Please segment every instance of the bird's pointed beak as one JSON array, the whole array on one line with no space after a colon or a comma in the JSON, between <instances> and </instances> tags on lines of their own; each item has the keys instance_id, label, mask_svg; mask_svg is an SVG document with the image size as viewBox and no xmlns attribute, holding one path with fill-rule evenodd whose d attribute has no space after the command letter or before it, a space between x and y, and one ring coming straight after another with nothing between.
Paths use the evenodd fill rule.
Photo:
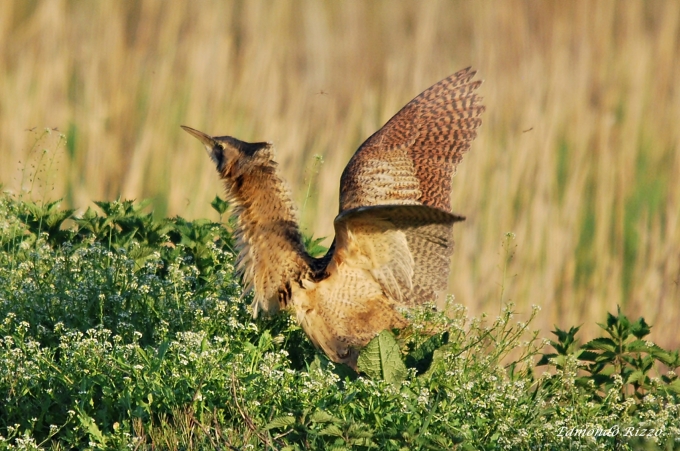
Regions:
<instances>
[{"instance_id":1,"label":"bird's pointed beak","mask_svg":"<svg viewBox=\"0 0 680 451\"><path fill-rule=\"evenodd\" d=\"M216 142L213 137L190 127L183 125L180 127L203 143L207 150L209 154L212 154L214 148L216 144Z\"/></svg>"},{"instance_id":2,"label":"bird's pointed beak","mask_svg":"<svg viewBox=\"0 0 680 451\"><path fill-rule=\"evenodd\" d=\"M221 172L224 168L226 159L224 153L225 149L216 139L204 133L187 126L180 126L187 132L199 140L204 146L211 160L215 163L218 171Z\"/></svg>"}]
</instances>

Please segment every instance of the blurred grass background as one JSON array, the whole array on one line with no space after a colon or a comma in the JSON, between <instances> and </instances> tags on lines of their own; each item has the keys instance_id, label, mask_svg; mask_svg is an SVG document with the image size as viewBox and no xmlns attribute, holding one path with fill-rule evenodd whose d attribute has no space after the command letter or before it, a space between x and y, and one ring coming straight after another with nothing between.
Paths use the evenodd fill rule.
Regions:
<instances>
[{"instance_id":1,"label":"blurred grass background","mask_svg":"<svg viewBox=\"0 0 680 451\"><path fill-rule=\"evenodd\" d=\"M583 323L589 337L598 331L594 323L619 304L629 316L642 315L655 326L651 338L665 346L680 346L680 57L680 1L607 1L541 2L396 1L344 2L294 1L104 2L6 0L0 3L0 184L17 195L42 185L50 199L64 197L68 205L83 209L96 200L151 197L158 214L216 218L208 202L223 190L211 163L194 139L179 129L182 123L213 134L229 134L245 140L273 140L280 164L301 206L313 181L302 217L305 230L332 237L332 221L337 211L339 175L356 147L410 99L436 81L470 64L486 82L481 89L487 108L481 132L454 179L453 208L469 219L458 227L450 290L474 315L484 311L494 316L503 301L512 301L528 315L532 303L543 307L537 325L546 330ZM64 134L67 142L39 153L47 140L38 140L46 126ZM26 173L49 160L37 185ZM509 245L511 260L501 245L508 230L517 235ZM325 161L319 168L313 155L322 155Z\"/></svg>"}]
</instances>

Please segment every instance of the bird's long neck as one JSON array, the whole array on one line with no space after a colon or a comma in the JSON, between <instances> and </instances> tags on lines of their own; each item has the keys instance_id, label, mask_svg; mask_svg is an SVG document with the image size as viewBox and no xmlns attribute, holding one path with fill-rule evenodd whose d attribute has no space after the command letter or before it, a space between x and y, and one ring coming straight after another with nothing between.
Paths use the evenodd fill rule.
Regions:
<instances>
[{"instance_id":1,"label":"bird's long neck","mask_svg":"<svg viewBox=\"0 0 680 451\"><path fill-rule=\"evenodd\" d=\"M289 188L277 173L275 163L270 160L250 168L239 175L222 174L232 202L237 207L238 223L237 236L238 240L240 265L247 288L253 287L255 291L255 299L253 305L255 315L260 309L271 314L286 306L290 294L290 284L299 281L300 277L309 271L311 258L306 252L298 225L297 211L292 201Z\"/></svg>"}]
</instances>

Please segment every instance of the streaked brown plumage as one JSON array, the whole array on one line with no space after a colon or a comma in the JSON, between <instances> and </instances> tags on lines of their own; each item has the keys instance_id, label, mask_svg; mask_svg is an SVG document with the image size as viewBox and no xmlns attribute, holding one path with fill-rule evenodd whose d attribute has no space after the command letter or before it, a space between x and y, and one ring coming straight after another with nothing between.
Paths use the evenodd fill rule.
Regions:
<instances>
[{"instance_id":1,"label":"streaked brown plumage","mask_svg":"<svg viewBox=\"0 0 680 451\"><path fill-rule=\"evenodd\" d=\"M248 289L254 288L253 315L257 316L260 311L270 314L289 308L312 341L334 361L346 363L355 368L359 349L383 329L404 327L407 323L397 309L436 300L438 295L446 290L451 256L453 250L452 225L464 217L452 214L450 204L451 180L457 165L475 137L484 108L475 92L482 81L471 81L476 73L468 67L437 83L415 98L361 145L344 170L340 181L340 212L334 221L336 237L325 257L313 258L305 251L298 225L297 213L286 184L278 175L270 143L246 143L227 136L213 137L188 127L182 127L203 143L216 165L238 217L239 266Z\"/></svg>"}]
</instances>

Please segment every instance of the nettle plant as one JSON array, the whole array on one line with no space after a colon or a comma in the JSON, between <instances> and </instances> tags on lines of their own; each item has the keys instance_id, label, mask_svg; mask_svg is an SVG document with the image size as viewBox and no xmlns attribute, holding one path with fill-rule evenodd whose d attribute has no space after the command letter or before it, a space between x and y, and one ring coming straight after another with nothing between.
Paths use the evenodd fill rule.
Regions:
<instances>
[{"instance_id":1,"label":"nettle plant","mask_svg":"<svg viewBox=\"0 0 680 451\"><path fill-rule=\"evenodd\" d=\"M680 395L680 380L674 370L680 366L679 350L669 351L644 338L650 334L651 328L642 317L635 321L630 321L618 308L617 315L608 313L606 323L597 323L606 335L592 340L581 346L577 345L576 335L580 327L572 327L567 331L556 328L553 334L557 336L557 341L549 341L556 352L544 354L537 365L552 365L561 370L565 368L567 357L572 356L578 359L583 374L576 378L576 384L587 389L594 400L601 401L614 389L618 390L623 397L633 396L636 400L642 400L655 386ZM671 369L657 378L651 374L659 369L655 367L655 361ZM636 409L633 404L630 409Z\"/></svg>"}]
</instances>

